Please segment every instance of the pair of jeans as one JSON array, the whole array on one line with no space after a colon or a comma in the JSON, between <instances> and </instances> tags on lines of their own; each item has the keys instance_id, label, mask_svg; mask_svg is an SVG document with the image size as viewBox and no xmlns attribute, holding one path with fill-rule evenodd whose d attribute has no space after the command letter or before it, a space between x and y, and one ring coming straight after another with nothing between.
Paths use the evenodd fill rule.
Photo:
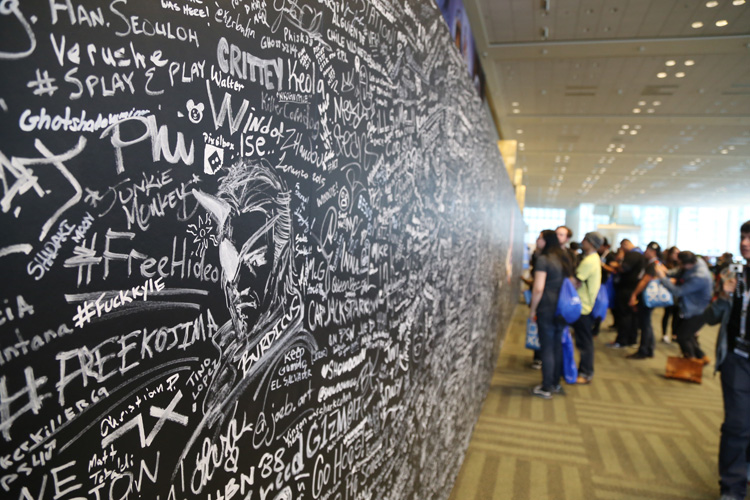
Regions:
<instances>
[{"instance_id":1,"label":"pair of jeans","mask_svg":"<svg viewBox=\"0 0 750 500\"><path fill-rule=\"evenodd\" d=\"M581 315L577 321L572 325L575 332L575 342L580 354L580 358L578 371L578 375L589 379L593 377L594 371L594 354L593 333L594 318L590 315Z\"/></svg>"},{"instance_id":2,"label":"pair of jeans","mask_svg":"<svg viewBox=\"0 0 750 500\"><path fill-rule=\"evenodd\" d=\"M724 406L725 418L721 428L721 432L719 456L719 470L721 494L728 494L744 499L746 495L748 476L748 449L750 445L750 361L730 351L720 367Z\"/></svg>"},{"instance_id":3,"label":"pair of jeans","mask_svg":"<svg viewBox=\"0 0 750 500\"><path fill-rule=\"evenodd\" d=\"M687 358L695 358L700 359L706 356L700 347L696 334L705 323L702 314L688 318L681 318L677 321L676 330L678 342L681 348L683 356Z\"/></svg>"},{"instance_id":4,"label":"pair of jeans","mask_svg":"<svg viewBox=\"0 0 750 500\"><path fill-rule=\"evenodd\" d=\"M638 305L637 314L638 326L641 331L641 338L638 353L644 356L653 357L654 353L654 335L651 318L652 313L652 309L648 307L641 300Z\"/></svg>"},{"instance_id":5,"label":"pair of jeans","mask_svg":"<svg viewBox=\"0 0 750 500\"><path fill-rule=\"evenodd\" d=\"M673 305L664 308L664 315L662 319L662 331L663 337L667 337L667 330L669 323L670 316L672 319L671 324L672 330L672 334L676 336L676 324L678 320L678 313L677 306Z\"/></svg>"},{"instance_id":6,"label":"pair of jeans","mask_svg":"<svg viewBox=\"0 0 750 500\"><path fill-rule=\"evenodd\" d=\"M562 336L564 328L567 326L563 319L555 316L553 311L546 313L538 313L537 318L537 324L540 343L540 349L542 364L542 386L543 390L548 391L559 385L562 377L563 364L562 345Z\"/></svg>"}]
</instances>

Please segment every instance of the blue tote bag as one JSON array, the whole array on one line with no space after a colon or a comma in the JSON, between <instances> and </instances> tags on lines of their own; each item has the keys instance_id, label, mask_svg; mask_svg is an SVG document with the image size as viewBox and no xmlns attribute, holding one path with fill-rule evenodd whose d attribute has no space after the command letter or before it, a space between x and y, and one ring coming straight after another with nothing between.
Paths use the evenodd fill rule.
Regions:
<instances>
[{"instance_id":1,"label":"blue tote bag","mask_svg":"<svg viewBox=\"0 0 750 500\"><path fill-rule=\"evenodd\" d=\"M573 342L571 336L569 327L565 327L562 337L563 367L563 376L567 384L576 384L578 373L575 357Z\"/></svg>"},{"instance_id":2,"label":"blue tote bag","mask_svg":"<svg viewBox=\"0 0 750 500\"><path fill-rule=\"evenodd\" d=\"M650 281L643 292L643 300L646 307L650 308L665 307L672 306L674 303L673 297L670 291L659 281L659 280L655 279Z\"/></svg>"},{"instance_id":3,"label":"blue tote bag","mask_svg":"<svg viewBox=\"0 0 750 500\"><path fill-rule=\"evenodd\" d=\"M569 324L571 324L578 320L581 314L581 303L580 298L575 288L570 279L566 278L563 281L560 291L556 311L556 315L561 317Z\"/></svg>"},{"instance_id":4,"label":"blue tote bag","mask_svg":"<svg viewBox=\"0 0 750 500\"><path fill-rule=\"evenodd\" d=\"M601 286L598 293L594 304L592 310L591 315L593 318L603 320L606 316L608 308L610 303L607 291L605 286Z\"/></svg>"},{"instance_id":5,"label":"blue tote bag","mask_svg":"<svg viewBox=\"0 0 750 500\"><path fill-rule=\"evenodd\" d=\"M526 340L526 345L525 345L527 349L536 350L540 350L540 345L538 333L538 328L536 322L535 322L529 318L527 321Z\"/></svg>"}]
</instances>

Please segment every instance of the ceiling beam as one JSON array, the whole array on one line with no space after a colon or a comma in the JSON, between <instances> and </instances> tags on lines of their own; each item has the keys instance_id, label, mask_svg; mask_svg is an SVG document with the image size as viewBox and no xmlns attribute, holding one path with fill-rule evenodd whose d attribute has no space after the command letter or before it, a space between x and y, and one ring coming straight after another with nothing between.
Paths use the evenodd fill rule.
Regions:
<instances>
[{"instance_id":1,"label":"ceiling beam","mask_svg":"<svg viewBox=\"0 0 750 500\"><path fill-rule=\"evenodd\" d=\"M728 35L726 36L680 37L629 39L601 39L500 43L490 43L481 55L493 61L575 58L626 57L661 56L693 56L705 54L735 54L750 53L750 35Z\"/></svg>"},{"instance_id":2,"label":"ceiling beam","mask_svg":"<svg viewBox=\"0 0 750 500\"><path fill-rule=\"evenodd\" d=\"M708 154L704 153L696 154L682 154L662 152L640 153L629 153L625 152L619 153L610 153L599 151L579 151L573 150L569 151L551 150L530 150L526 149L517 153L519 160L524 156L539 156L543 155L558 156L586 156L623 158L660 157L664 159L676 159L693 160L697 158L718 159L737 161L743 161L750 160L750 156L745 155L725 154Z\"/></svg>"},{"instance_id":3,"label":"ceiling beam","mask_svg":"<svg viewBox=\"0 0 750 500\"><path fill-rule=\"evenodd\" d=\"M554 123L585 125L589 124L599 126L603 123L620 124L624 122L654 125L688 125L697 124L709 126L733 126L750 128L750 116L745 115L740 116L673 115L639 114L605 115L596 115L592 114L586 115L544 114L504 114L507 121L516 125L531 123L536 125L543 124L556 124Z\"/></svg>"}]
</instances>

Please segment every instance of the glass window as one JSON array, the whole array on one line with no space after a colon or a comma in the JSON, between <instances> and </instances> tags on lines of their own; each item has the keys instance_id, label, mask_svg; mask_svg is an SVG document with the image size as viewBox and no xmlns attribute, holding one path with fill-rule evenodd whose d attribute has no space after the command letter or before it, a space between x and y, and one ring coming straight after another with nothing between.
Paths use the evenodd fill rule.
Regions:
<instances>
[{"instance_id":1,"label":"glass window","mask_svg":"<svg viewBox=\"0 0 750 500\"><path fill-rule=\"evenodd\" d=\"M566 209L542 208L526 207L523 212L524 221L526 225L526 231L524 239L525 243L534 246L539 233L543 230L548 229L554 229L561 225L565 225L566 217Z\"/></svg>"},{"instance_id":2,"label":"glass window","mask_svg":"<svg viewBox=\"0 0 750 500\"><path fill-rule=\"evenodd\" d=\"M619 233L619 239L626 238L630 239L634 244L642 249L651 241L657 241L663 248L668 244L669 224L669 207L655 206L621 205L619 207L620 222L623 223L640 227L640 232Z\"/></svg>"},{"instance_id":3,"label":"glass window","mask_svg":"<svg viewBox=\"0 0 750 500\"><path fill-rule=\"evenodd\" d=\"M607 214L595 214L595 204L581 204L579 208L579 222L580 234L582 236L591 231L597 231L599 225L605 225L610 223L610 216Z\"/></svg>"},{"instance_id":4,"label":"glass window","mask_svg":"<svg viewBox=\"0 0 750 500\"><path fill-rule=\"evenodd\" d=\"M739 228L744 221L750 219L750 206L743 207L688 207L680 208L678 213L677 232L677 246L682 250L689 250L697 254L716 257L727 251L733 253L736 259L739 259Z\"/></svg>"}]
</instances>

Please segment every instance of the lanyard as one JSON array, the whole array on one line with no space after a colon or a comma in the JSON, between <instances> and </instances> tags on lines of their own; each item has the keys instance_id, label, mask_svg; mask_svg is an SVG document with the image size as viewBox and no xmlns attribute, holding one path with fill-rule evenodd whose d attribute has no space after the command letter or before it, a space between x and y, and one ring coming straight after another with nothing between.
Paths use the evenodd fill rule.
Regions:
<instances>
[{"instance_id":1,"label":"lanyard","mask_svg":"<svg viewBox=\"0 0 750 500\"><path fill-rule=\"evenodd\" d=\"M740 320L740 337L744 339L746 337L747 319L748 307L750 304L750 286L747 285L747 278L745 278L744 289L742 299L742 304Z\"/></svg>"}]
</instances>

